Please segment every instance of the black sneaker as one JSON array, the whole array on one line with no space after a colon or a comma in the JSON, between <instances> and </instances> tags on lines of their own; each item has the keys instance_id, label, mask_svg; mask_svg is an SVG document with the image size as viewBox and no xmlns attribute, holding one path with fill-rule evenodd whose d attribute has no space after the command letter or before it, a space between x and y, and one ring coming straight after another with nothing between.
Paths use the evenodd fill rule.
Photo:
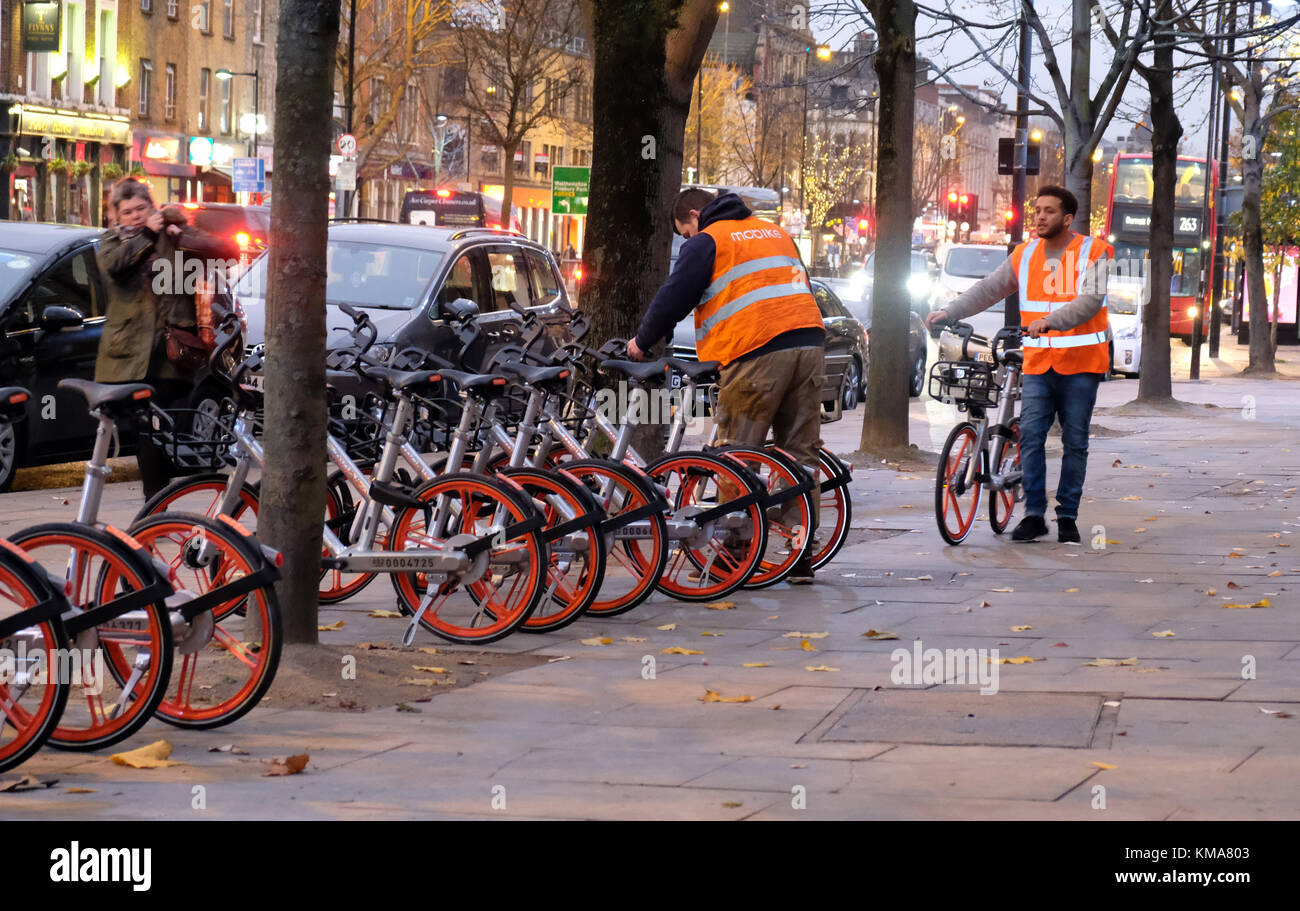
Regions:
<instances>
[{"instance_id":1,"label":"black sneaker","mask_svg":"<svg viewBox=\"0 0 1300 911\"><path fill-rule=\"evenodd\" d=\"M1029 541L1047 534L1049 530L1043 516L1025 516L1013 531L1012 536L1012 541Z\"/></svg>"},{"instance_id":2,"label":"black sneaker","mask_svg":"<svg viewBox=\"0 0 1300 911\"><path fill-rule=\"evenodd\" d=\"M804 556L797 561L789 575L786 577L785 581L791 584L798 584L803 585L814 583L814 571L811 565L810 557Z\"/></svg>"},{"instance_id":3,"label":"black sneaker","mask_svg":"<svg viewBox=\"0 0 1300 911\"><path fill-rule=\"evenodd\" d=\"M1080 543L1081 539L1074 519L1062 517L1058 519L1058 542L1063 543Z\"/></svg>"}]
</instances>

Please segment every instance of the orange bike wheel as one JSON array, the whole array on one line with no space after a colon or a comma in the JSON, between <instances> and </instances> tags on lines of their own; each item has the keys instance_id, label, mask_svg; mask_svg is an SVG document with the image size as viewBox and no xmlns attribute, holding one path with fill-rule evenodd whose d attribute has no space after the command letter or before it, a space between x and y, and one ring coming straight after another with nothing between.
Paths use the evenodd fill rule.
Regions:
<instances>
[{"instance_id":1,"label":"orange bike wheel","mask_svg":"<svg viewBox=\"0 0 1300 911\"><path fill-rule=\"evenodd\" d=\"M49 671L59 667L58 653L67 647L51 622L45 621L21 631L23 646L21 651L12 648L18 636L5 640L7 652L0 660L0 772L16 767L41 748L55 728L66 705L70 686L57 674ZM38 599L34 590L22 574L0 561L0 617L7 618L37 605ZM37 663L43 663L42 673L38 673Z\"/></svg>"},{"instance_id":2,"label":"orange bike wheel","mask_svg":"<svg viewBox=\"0 0 1300 911\"><path fill-rule=\"evenodd\" d=\"M984 452L977 449L978 435L975 427L966 421L953 428L940 455L936 480L936 518L939 531L948 544L959 545L970 532L979 508L983 485L979 478L986 470ZM968 486L966 480L972 459L977 460L976 469L977 480Z\"/></svg>"}]
</instances>

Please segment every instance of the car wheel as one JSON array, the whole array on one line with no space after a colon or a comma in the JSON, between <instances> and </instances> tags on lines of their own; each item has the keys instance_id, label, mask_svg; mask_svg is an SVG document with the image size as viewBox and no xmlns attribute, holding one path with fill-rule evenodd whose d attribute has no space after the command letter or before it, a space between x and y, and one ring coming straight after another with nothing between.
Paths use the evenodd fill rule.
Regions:
<instances>
[{"instance_id":1,"label":"car wheel","mask_svg":"<svg viewBox=\"0 0 1300 911\"><path fill-rule=\"evenodd\" d=\"M18 433L14 426L7 422L0 421L0 493L10 489L16 473L19 449Z\"/></svg>"},{"instance_id":2,"label":"car wheel","mask_svg":"<svg viewBox=\"0 0 1300 911\"><path fill-rule=\"evenodd\" d=\"M841 395L842 406L844 411L852 411L857 407L861 388L861 372L856 358L853 358L846 367L842 380Z\"/></svg>"},{"instance_id":3,"label":"car wheel","mask_svg":"<svg viewBox=\"0 0 1300 911\"><path fill-rule=\"evenodd\" d=\"M909 392L909 397L919 397L922 393L925 380L925 370L927 355L925 348L923 346L914 365L910 381Z\"/></svg>"}]
</instances>

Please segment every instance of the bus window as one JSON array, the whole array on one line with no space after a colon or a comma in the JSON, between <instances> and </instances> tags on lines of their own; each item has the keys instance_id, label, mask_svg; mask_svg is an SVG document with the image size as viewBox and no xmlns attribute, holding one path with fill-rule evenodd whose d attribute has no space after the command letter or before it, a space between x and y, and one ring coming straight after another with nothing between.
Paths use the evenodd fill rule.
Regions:
<instances>
[{"instance_id":1,"label":"bus window","mask_svg":"<svg viewBox=\"0 0 1300 911\"><path fill-rule=\"evenodd\" d=\"M1115 188L1115 201L1123 203L1151 203L1153 190L1152 169L1150 159L1140 159L1120 158L1117 167Z\"/></svg>"}]
</instances>

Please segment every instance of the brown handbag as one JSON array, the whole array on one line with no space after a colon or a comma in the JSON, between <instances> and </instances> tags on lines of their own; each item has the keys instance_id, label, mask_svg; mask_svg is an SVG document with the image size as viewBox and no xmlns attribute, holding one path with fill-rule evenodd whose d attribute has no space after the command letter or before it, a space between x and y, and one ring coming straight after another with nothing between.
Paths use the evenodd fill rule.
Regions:
<instances>
[{"instance_id":1,"label":"brown handbag","mask_svg":"<svg viewBox=\"0 0 1300 911\"><path fill-rule=\"evenodd\" d=\"M165 330L166 355L168 360L179 369L187 373L196 373L206 365L208 358L208 348L201 337L186 330L170 327Z\"/></svg>"}]
</instances>

